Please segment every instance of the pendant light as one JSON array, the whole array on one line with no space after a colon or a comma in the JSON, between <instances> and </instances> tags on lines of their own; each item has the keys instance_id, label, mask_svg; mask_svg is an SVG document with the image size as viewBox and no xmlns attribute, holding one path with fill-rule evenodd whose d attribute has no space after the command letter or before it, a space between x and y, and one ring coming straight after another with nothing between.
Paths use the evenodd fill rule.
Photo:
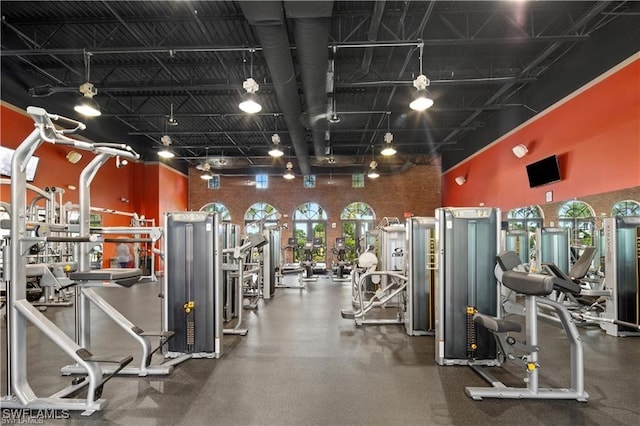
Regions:
<instances>
[{"instance_id":1,"label":"pendant light","mask_svg":"<svg viewBox=\"0 0 640 426\"><path fill-rule=\"evenodd\" d=\"M85 82L79 87L79 91L84 95L78 99L74 107L75 111L83 115L90 117L96 117L101 115L100 107L96 100L93 98L98 92L94 85L90 82L90 59L91 53L84 50L85 76Z\"/></svg>"},{"instance_id":2,"label":"pendant light","mask_svg":"<svg viewBox=\"0 0 640 426\"><path fill-rule=\"evenodd\" d=\"M259 102L258 97L256 93L259 89L258 83L252 78L253 64L253 55L254 49L250 49L250 56L251 60L250 69L250 77L246 79L243 83L243 88L247 91L242 96L239 105L240 110L247 113L252 114L260 112L262 110L262 106Z\"/></svg>"},{"instance_id":3,"label":"pendant light","mask_svg":"<svg viewBox=\"0 0 640 426\"><path fill-rule=\"evenodd\" d=\"M430 80L423 74L423 53L424 43L420 43L419 50L419 60L420 74L413 82L413 86L417 89L413 96L413 99L409 105L411 109L418 111L423 111L433 106L434 102L430 96L427 88L430 84Z\"/></svg>"},{"instance_id":4,"label":"pendant light","mask_svg":"<svg viewBox=\"0 0 640 426\"><path fill-rule=\"evenodd\" d=\"M390 118L391 112L386 112L387 116L387 132L384 136L385 145L381 151L382 156L393 156L397 152L392 143L393 139L393 135L390 131Z\"/></svg>"}]
</instances>

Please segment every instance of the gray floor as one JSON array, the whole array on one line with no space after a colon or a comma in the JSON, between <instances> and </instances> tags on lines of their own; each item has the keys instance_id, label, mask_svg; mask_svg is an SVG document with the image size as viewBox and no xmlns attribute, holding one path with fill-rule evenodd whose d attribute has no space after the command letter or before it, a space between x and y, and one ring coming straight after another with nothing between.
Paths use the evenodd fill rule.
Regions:
<instances>
[{"instance_id":1,"label":"gray floor","mask_svg":"<svg viewBox=\"0 0 640 426\"><path fill-rule=\"evenodd\" d=\"M485 383L467 367L440 367L434 362L434 337L409 337L397 326L356 327L352 321L341 319L339 311L350 306L349 283L336 283L321 277L317 283L309 283L306 290L278 289L275 298L261 303L257 311L247 312L248 337L225 336L225 354L220 360L192 359L180 365L167 377L117 377L106 384L103 396L110 401L106 410L85 418L73 412L70 419L54 422L58 424L187 425L356 425L524 424L619 425L640 424L640 338L611 338L597 330L580 330L585 346L585 386L590 395L588 403L569 401L497 400L474 401L465 396L464 386L481 386ZM66 385L69 379L58 375L59 368L70 361L48 339L29 326L29 380L37 394L49 394ZM100 293L142 328L148 330L159 329L158 284L142 284L130 289L100 289ZM561 330L541 323L541 383L562 388L568 384L568 350ZM94 312L94 353L135 354L135 346L100 313ZM73 325L73 308L51 308L45 314L70 333Z\"/></svg>"}]
</instances>

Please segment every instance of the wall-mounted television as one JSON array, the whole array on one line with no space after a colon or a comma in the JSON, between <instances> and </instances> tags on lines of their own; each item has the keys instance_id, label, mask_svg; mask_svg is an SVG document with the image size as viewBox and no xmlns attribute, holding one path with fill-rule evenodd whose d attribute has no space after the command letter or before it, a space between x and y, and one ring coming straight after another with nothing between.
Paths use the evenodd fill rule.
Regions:
<instances>
[{"instance_id":1,"label":"wall-mounted television","mask_svg":"<svg viewBox=\"0 0 640 426\"><path fill-rule=\"evenodd\" d=\"M548 184L554 182L560 181L561 179L557 156L553 155L526 166L527 173L530 187L532 188Z\"/></svg>"},{"instance_id":2,"label":"wall-mounted television","mask_svg":"<svg viewBox=\"0 0 640 426\"><path fill-rule=\"evenodd\" d=\"M8 148L0 146L0 175L11 177L11 165L12 157L15 151L15 150ZM31 182L34 180L37 167L39 161L39 157L32 156L27 164L26 173L26 177L27 181Z\"/></svg>"}]
</instances>

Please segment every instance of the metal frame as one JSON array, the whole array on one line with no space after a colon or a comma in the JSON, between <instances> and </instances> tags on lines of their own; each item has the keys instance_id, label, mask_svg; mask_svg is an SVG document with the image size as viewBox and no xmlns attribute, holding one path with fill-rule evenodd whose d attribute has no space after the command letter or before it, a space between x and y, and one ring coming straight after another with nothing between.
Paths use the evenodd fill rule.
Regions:
<instances>
[{"instance_id":1,"label":"metal frame","mask_svg":"<svg viewBox=\"0 0 640 426\"><path fill-rule=\"evenodd\" d=\"M2 397L2 408L54 409L81 410L83 415L89 415L98 410L103 410L108 401L100 398L103 384L109 377L103 378L104 373L97 359L87 349L80 346L35 308L26 299L26 255L30 246L38 242L89 242L90 238L87 229L80 233L81 237L28 237L26 215L26 164L38 147L44 142L70 145L80 149L94 151L99 150L95 145L70 139L64 135L85 129L85 124L47 113L43 108L27 107L27 113L35 120L35 128L17 148L12 160L11 213L11 237L8 250L4 250L4 265L10 269L7 285L7 394ZM30 387L27 374L27 335L26 331L28 323L32 323L80 366L87 375L85 379L63 389L48 397L38 397ZM70 399L64 398L74 393L84 386L88 387L86 399ZM131 151L115 150L124 157L134 160L139 157ZM52 120L72 126L72 129L56 130ZM131 356L111 361L122 367L132 360Z\"/></svg>"},{"instance_id":2,"label":"metal frame","mask_svg":"<svg viewBox=\"0 0 640 426\"><path fill-rule=\"evenodd\" d=\"M465 387L465 393L475 400L486 398L517 399L574 399L581 402L587 402L589 394L584 390L584 365L582 344L577 328L572 319L571 315L563 305L547 298L527 295L525 301L526 345L533 348L526 356L526 362L533 366L528 372L526 388L508 387L494 377L487 371L478 365L469 365L494 387ZM538 305L544 305L554 309L569 340L570 344L571 376L571 383L569 388L539 388L538 343Z\"/></svg>"}]
</instances>

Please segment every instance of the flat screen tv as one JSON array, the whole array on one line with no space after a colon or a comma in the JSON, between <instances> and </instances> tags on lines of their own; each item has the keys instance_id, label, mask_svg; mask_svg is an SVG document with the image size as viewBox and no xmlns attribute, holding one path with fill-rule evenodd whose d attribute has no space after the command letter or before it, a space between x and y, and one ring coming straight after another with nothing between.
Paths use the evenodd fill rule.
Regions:
<instances>
[{"instance_id":1,"label":"flat screen tv","mask_svg":"<svg viewBox=\"0 0 640 426\"><path fill-rule=\"evenodd\" d=\"M532 188L544 185L561 180L560 172L556 155L553 155L526 166L527 173L530 187Z\"/></svg>"},{"instance_id":2,"label":"flat screen tv","mask_svg":"<svg viewBox=\"0 0 640 426\"><path fill-rule=\"evenodd\" d=\"M16 152L12 149L0 146L0 174L6 176L11 177L11 164L13 153ZM26 173L26 178L28 182L32 182L34 180L37 167L39 161L39 157L32 156L27 164Z\"/></svg>"}]
</instances>

